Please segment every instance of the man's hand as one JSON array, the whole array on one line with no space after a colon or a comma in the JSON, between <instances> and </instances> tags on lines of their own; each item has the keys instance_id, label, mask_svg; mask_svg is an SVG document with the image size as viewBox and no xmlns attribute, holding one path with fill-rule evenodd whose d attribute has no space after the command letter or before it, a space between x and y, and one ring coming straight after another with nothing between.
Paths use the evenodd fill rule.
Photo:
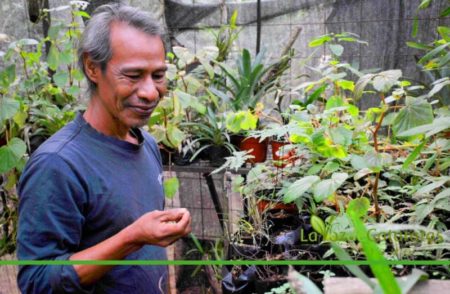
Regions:
<instances>
[{"instance_id":1,"label":"man's hand","mask_svg":"<svg viewBox=\"0 0 450 294\"><path fill-rule=\"evenodd\" d=\"M142 216L131 225L130 228L133 233L133 238L137 244L142 245L148 244L166 247L180 238L185 236L191 232L191 216L187 209L183 208L173 209L165 211L154 211L147 213Z\"/></svg>"}]
</instances>

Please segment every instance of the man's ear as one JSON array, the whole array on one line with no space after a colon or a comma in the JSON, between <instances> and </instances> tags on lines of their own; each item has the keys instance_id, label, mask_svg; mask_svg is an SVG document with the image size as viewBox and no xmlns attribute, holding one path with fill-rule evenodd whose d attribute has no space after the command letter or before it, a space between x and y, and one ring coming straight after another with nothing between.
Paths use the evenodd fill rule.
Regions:
<instances>
[{"instance_id":1,"label":"man's ear","mask_svg":"<svg viewBox=\"0 0 450 294\"><path fill-rule=\"evenodd\" d=\"M84 69L89 80L95 83L97 83L99 77L101 73L101 69L99 64L93 61L92 60L88 53L84 53L83 56Z\"/></svg>"}]
</instances>

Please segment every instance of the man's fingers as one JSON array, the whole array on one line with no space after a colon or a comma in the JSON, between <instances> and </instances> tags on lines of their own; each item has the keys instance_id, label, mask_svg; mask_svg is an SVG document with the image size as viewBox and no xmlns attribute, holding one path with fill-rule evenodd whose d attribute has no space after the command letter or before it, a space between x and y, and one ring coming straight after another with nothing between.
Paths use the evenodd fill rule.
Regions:
<instances>
[{"instance_id":1,"label":"man's fingers","mask_svg":"<svg viewBox=\"0 0 450 294\"><path fill-rule=\"evenodd\" d=\"M180 208L176 209L165 210L161 216L160 220L164 222L175 221L177 222L181 220L185 214L189 214L189 212L184 208Z\"/></svg>"}]
</instances>

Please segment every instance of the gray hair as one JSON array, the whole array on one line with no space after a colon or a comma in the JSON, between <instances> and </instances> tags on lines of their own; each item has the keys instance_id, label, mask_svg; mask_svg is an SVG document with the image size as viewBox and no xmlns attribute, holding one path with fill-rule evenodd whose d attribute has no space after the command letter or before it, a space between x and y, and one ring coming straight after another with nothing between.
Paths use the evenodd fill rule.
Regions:
<instances>
[{"instance_id":1,"label":"gray hair","mask_svg":"<svg viewBox=\"0 0 450 294\"><path fill-rule=\"evenodd\" d=\"M92 17L88 22L80 41L78 48L78 63L88 82L88 90L90 94L94 93L97 87L95 83L90 80L86 73L84 65L84 53L88 54L92 61L100 65L102 72L106 72L107 64L112 57L112 51L110 39L110 32L111 24L115 22L123 22L151 36L159 36L163 40L163 30L160 24L154 18L151 14L133 7L117 3L113 4L102 5L95 10Z\"/></svg>"}]
</instances>

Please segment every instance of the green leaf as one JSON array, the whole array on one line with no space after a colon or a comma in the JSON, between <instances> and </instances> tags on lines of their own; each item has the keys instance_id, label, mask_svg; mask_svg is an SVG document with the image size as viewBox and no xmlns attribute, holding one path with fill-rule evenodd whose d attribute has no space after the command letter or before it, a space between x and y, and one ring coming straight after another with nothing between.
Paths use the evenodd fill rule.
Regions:
<instances>
[{"instance_id":1,"label":"green leaf","mask_svg":"<svg viewBox=\"0 0 450 294\"><path fill-rule=\"evenodd\" d=\"M13 138L8 144L0 148L0 174L7 172L13 168L19 163L21 158L22 158L26 151L26 145L21 139L17 138Z\"/></svg>"},{"instance_id":2,"label":"green leaf","mask_svg":"<svg viewBox=\"0 0 450 294\"><path fill-rule=\"evenodd\" d=\"M309 42L308 46L311 47L316 47L321 45L332 40L332 39L329 35L325 35L314 39L310 42Z\"/></svg>"},{"instance_id":3,"label":"green leaf","mask_svg":"<svg viewBox=\"0 0 450 294\"><path fill-rule=\"evenodd\" d=\"M358 155L352 154L351 157L351 163L354 169L359 170L365 169L369 167L363 157Z\"/></svg>"},{"instance_id":4,"label":"green leaf","mask_svg":"<svg viewBox=\"0 0 450 294\"><path fill-rule=\"evenodd\" d=\"M405 131L399 132L396 136L401 137L414 136L420 134L425 134L425 138L429 138L429 137L442 131L450 128L450 121L448 117L439 117L441 118L434 119L432 123L430 124L421 125L417 127L411 128Z\"/></svg>"},{"instance_id":5,"label":"green leaf","mask_svg":"<svg viewBox=\"0 0 450 294\"><path fill-rule=\"evenodd\" d=\"M339 145L348 146L352 144L352 140L353 132L342 126L340 126L336 128L331 128L329 131L331 137L334 143Z\"/></svg>"},{"instance_id":6,"label":"green leaf","mask_svg":"<svg viewBox=\"0 0 450 294\"><path fill-rule=\"evenodd\" d=\"M196 236L192 233L190 233L189 236L192 240L194 244L197 248L201 254L204 254L204 250L201 244Z\"/></svg>"},{"instance_id":7,"label":"green leaf","mask_svg":"<svg viewBox=\"0 0 450 294\"><path fill-rule=\"evenodd\" d=\"M3 88L7 89L15 80L16 74L16 65L14 64L12 64L0 72L0 87Z\"/></svg>"},{"instance_id":8,"label":"green leaf","mask_svg":"<svg viewBox=\"0 0 450 294\"><path fill-rule=\"evenodd\" d=\"M440 13L440 17L446 17L450 15L450 6L449 6Z\"/></svg>"},{"instance_id":9,"label":"green leaf","mask_svg":"<svg viewBox=\"0 0 450 294\"><path fill-rule=\"evenodd\" d=\"M317 182L320 180L320 177L312 175L313 176L307 176L300 179L291 184L287 189L287 190L283 198L283 203L288 203L292 202L303 195L305 193Z\"/></svg>"},{"instance_id":10,"label":"green leaf","mask_svg":"<svg viewBox=\"0 0 450 294\"><path fill-rule=\"evenodd\" d=\"M417 36L419 23L417 15L415 15L413 21L413 25L411 35L414 39Z\"/></svg>"},{"instance_id":11,"label":"green leaf","mask_svg":"<svg viewBox=\"0 0 450 294\"><path fill-rule=\"evenodd\" d=\"M68 94L75 97L79 95L80 91L80 87L73 85L67 90L67 92Z\"/></svg>"},{"instance_id":12,"label":"green leaf","mask_svg":"<svg viewBox=\"0 0 450 294\"><path fill-rule=\"evenodd\" d=\"M323 171L326 171L328 173L332 173L336 171L340 168L340 164L339 163L335 161L330 161L332 162L328 162L323 168Z\"/></svg>"},{"instance_id":13,"label":"green leaf","mask_svg":"<svg viewBox=\"0 0 450 294\"><path fill-rule=\"evenodd\" d=\"M345 90L349 90L353 92L355 87L355 83L353 81L345 80L338 80L337 82L336 80L336 85L341 88Z\"/></svg>"},{"instance_id":14,"label":"green leaf","mask_svg":"<svg viewBox=\"0 0 450 294\"><path fill-rule=\"evenodd\" d=\"M177 177L171 177L173 178L166 179L163 184L165 196L166 198L171 199L175 196L179 188L179 181Z\"/></svg>"},{"instance_id":15,"label":"green leaf","mask_svg":"<svg viewBox=\"0 0 450 294\"><path fill-rule=\"evenodd\" d=\"M334 108L341 107L345 105L345 102L342 97L338 96L331 96L327 101L326 106L326 110L332 109Z\"/></svg>"},{"instance_id":16,"label":"green leaf","mask_svg":"<svg viewBox=\"0 0 450 294\"><path fill-rule=\"evenodd\" d=\"M1 99L0 100L0 124L5 120L12 118L16 114L20 107L20 103L13 99L3 98Z\"/></svg>"},{"instance_id":17,"label":"green leaf","mask_svg":"<svg viewBox=\"0 0 450 294\"><path fill-rule=\"evenodd\" d=\"M57 86L61 88L64 88L65 86L69 81L69 75L67 71L58 71L54 74L53 79L54 81Z\"/></svg>"},{"instance_id":18,"label":"green leaf","mask_svg":"<svg viewBox=\"0 0 450 294\"><path fill-rule=\"evenodd\" d=\"M360 77L355 86L354 92L355 98L355 100L359 100L362 95L364 90L375 75L373 74L367 74L361 77Z\"/></svg>"},{"instance_id":19,"label":"green leaf","mask_svg":"<svg viewBox=\"0 0 450 294\"><path fill-rule=\"evenodd\" d=\"M439 26L437 29L438 32L442 38L443 39L447 42L450 42L450 28L445 26Z\"/></svg>"},{"instance_id":20,"label":"green leaf","mask_svg":"<svg viewBox=\"0 0 450 294\"><path fill-rule=\"evenodd\" d=\"M402 166L402 170L406 170L413 161L417 158L424 147L427 141L425 140L415 148L408 156Z\"/></svg>"},{"instance_id":21,"label":"green leaf","mask_svg":"<svg viewBox=\"0 0 450 294\"><path fill-rule=\"evenodd\" d=\"M434 95L440 91L445 87L449 85L450 85L450 80L447 76L447 78L442 79L433 83L433 87L430 91L427 96L429 97L433 97ZM445 55L449 57L450 57L450 54Z\"/></svg>"},{"instance_id":22,"label":"green leaf","mask_svg":"<svg viewBox=\"0 0 450 294\"><path fill-rule=\"evenodd\" d=\"M56 71L59 65L59 52L55 45L52 45L50 48L47 58L47 62L48 66L51 70Z\"/></svg>"},{"instance_id":23,"label":"green leaf","mask_svg":"<svg viewBox=\"0 0 450 294\"><path fill-rule=\"evenodd\" d=\"M230 113L227 115L226 122L226 128L232 132L235 133L241 132L239 131L243 130L252 130L256 129L257 124L258 120L258 117L250 112L251 111L240 111L236 113Z\"/></svg>"},{"instance_id":24,"label":"green leaf","mask_svg":"<svg viewBox=\"0 0 450 294\"><path fill-rule=\"evenodd\" d=\"M374 76L373 81L373 85L376 90L385 93L389 91L393 85L395 85L400 77L402 76L402 71L400 70L388 70L379 73Z\"/></svg>"},{"instance_id":25,"label":"green leaf","mask_svg":"<svg viewBox=\"0 0 450 294\"><path fill-rule=\"evenodd\" d=\"M314 186L314 197L315 201L319 203L331 196L345 181L348 177L348 173L334 173L330 179L323 180Z\"/></svg>"},{"instance_id":26,"label":"green leaf","mask_svg":"<svg viewBox=\"0 0 450 294\"><path fill-rule=\"evenodd\" d=\"M311 166L308 170L306 174L307 176L314 175L318 174L321 170L323 168L323 164L315 164Z\"/></svg>"},{"instance_id":27,"label":"green leaf","mask_svg":"<svg viewBox=\"0 0 450 294\"><path fill-rule=\"evenodd\" d=\"M325 240L326 238L327 232L327 228L323 220L319 217L315 215L311 215L311 217L310 222L313 229L318 233L324 237Z\"/></svg>"},{"instance_id":28,"label":"green leaf","mask_svg":"<svg viewBox=\"0 0 450 294\"><path fill-rule=\"evenodd\" d=\"M344 50L344 47L342 45L338 44L329 44L329 45L331 52L337 56L341 56Z\"/></svg>"},{"instance_id":29,"label":"green leaf","mask_svg":"<svg viewBox=\"0 0 450 294\"><path fill-rule=\"evenodd\" d=\"M446 184L450 179L447 177L445 178L440 180L429 184L422 187L413 194L413 197L420 197L425 196L429 194L436 189Z\"/></svg>"},{"instance_id":30,"label":"green leaf","mask_svg":"<svg viewBox=\"0 0 450 294\"><path fill-rule=\"evenodd\" d=\"M433 112L432 107L430 103L422 99L414 98L407 97L406 102L405 100L406 105L402 108L394 120L393 125L393 130L395 134L399 134L415 127L422 125L429 124L433 122Z\"/></svg>"},{"instance_id":31,"label":"green leaf","mask_svg":"<svg viewBox=\"0 0 450 294\"><path fill-rule=\"evenodd\" d=\"M7 146L9 147L12 152L16 157L18 159L22 158L25 155L26 151L26 145L24 141L18 138L12 138L9 142Z\"/></svg>"},{"instance_id":32,"label":"green leaf","mask_svg":"<svg viewBox=\"0 0 450 294\"><path fill-rule=\"evenodd\" d=\"M418 8L420 9L424 9L428 7L430 5L431 1L432 0L421 0L423 1L419 4Z\"/></svg>"},{"instance_id":33,"label":"green leaf","mask_svg":"<svg viewBox=\"0 0 450 294\"><path fill-rule=\"evenodd\" d=\"M446 42L446 43L437 47L430 51L425 55L417 62L420 64L424 64L434 57L440 53L447 47L450 45L450 42Z\"/></svg>"},{"instance_id":34,"label":"green leaf","mask_svg":"<svg viewBox=\"0 0 450 294\"><path fill-rule=\"evenodd\" d=\"M59 59L61 64L67 64L65 65L71 64L74 60L74 56L72 52L72 51L71 47L70 49L62 51L59 56L60 57Z\"/></svg>"},{"instance_id":35,"label":"green leaf","mask_svg":"<svg viewBox=\"0 0 450 294\"><path fill-rule=\"evenodd\" d=\"M387 264L383 263L385 260L377 244L369 237L370 235L364 224L360 218L366 214L368 209L370 206L370 201L364 197L352 200L348 205L347 213L352 221L358 241L361 243L364 253L368 261L374 263L370 263L370 268L377 279L381 288L385 294L400 294L401 292L398 284L391 270Z\"/></svg>"},{"instance_id":36,"label":"green leaf","mask_svg":"<svg viewBox=\"0 0 450 294\"><path fill-rule=\"evenodd\" d=\"M350 217L355 216L358 218L360 218L366 215L368 210L370 207L370 202L368 198L364 197L359 197L361 198L357 198L350 201L347 208L347 213Z\"/></svg>"},{"instance_id":37,"label":"green leaf","mask_svg":"<svg viewBox=\"0 0 450 294\"><path fill-rule=\"evenodd\" d=\"M413 42L406 42L407 46L413 48L423 50L429 50L431 47L427 45L419 43Z\"/></svg>"}]
</instances>

